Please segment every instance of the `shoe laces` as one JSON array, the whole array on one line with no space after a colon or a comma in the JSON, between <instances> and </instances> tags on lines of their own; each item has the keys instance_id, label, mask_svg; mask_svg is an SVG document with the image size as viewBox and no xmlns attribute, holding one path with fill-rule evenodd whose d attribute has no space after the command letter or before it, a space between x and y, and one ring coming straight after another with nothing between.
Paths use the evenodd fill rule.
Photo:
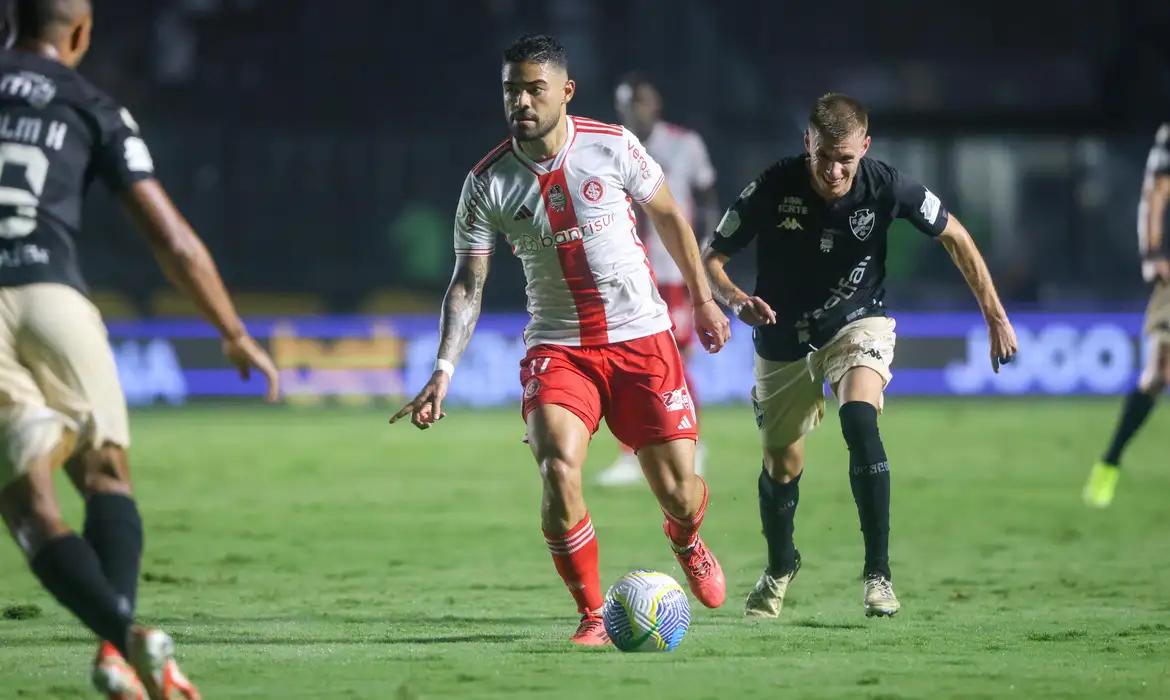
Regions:
<instances>
[{"instance_id":1,"label":"shoe laces","mask_svg":"<svg viewBox=\"0 0 1170 700\"><path fill-rule=\"evenodd\" d=\"M604 628L604 621L602 617L595 615L587 614L582 616L581 621L577 630L577 636L587 632L591 633Z\"/></svg>"},{"instance_id":2,"label":"shoe laces","mask_svg":"<svg viewBox=\"0 0 1170 700\"><path fill-rule=\"evenodd\" d=\"M874 576L867 579L866 583L871 590L875 590L884 597L890 597L893 595L892 582L883 576Z\"/></svg>"},{"instance_id":3,"label":"shoe laces","mask_svg":"<svg viewBox=\"0 0 1170 700\"><path fill-rule=\"evenodd\" d=\"M687 569L696 579L705 579L710 575L712 567L712 561L709 552L701 540L697 540L687 555L686 564Z\"/></svg>"}]
</instances>

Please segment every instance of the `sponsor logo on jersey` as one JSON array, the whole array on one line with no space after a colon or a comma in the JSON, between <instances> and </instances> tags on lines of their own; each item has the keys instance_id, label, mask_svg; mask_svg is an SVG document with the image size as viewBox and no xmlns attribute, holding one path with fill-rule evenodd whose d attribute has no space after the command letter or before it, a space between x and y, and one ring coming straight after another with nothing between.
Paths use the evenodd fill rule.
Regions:
<instances>
[{"instance_id":1,"label":"sponsor logo on jersey","mask_svg":"<svg viewBox=\"0 0 1170 700\"><path fill-rule=\"evenodd\" d=\"M866 256L848 274L840 279L834 288L830 290L830 298L819 308L809 314L814 320L818 320L842 302L851 299L856 293L863 280L872 256Z\"/></svg>"},{"instance_id":2,"label":"sponsor logo on jersey","mask_svg":"<svg viewBox=\"0 0 1170 700\"><path fill-rule=\"evenodd\" d=\"M788 230L803 230L803 226L793 217L787 217L780 222L777 226L777 228Z\"/></svg>"},{"instance_id":3,"label":"sponsor logo on jersey","mask_svg":"<svg viewBox=\"0 0 1170 700\"><path fill-rule=\"evenodd\" d=\"M849 224L852 232L858 240L864 241L869 237L873 230L876 218L872 210L868 209L862 209L854 212L849 218Z\"/></svg>"},{"instance_id":4,"label":"sponsor logo on jersey","mask_svg":"<svg viewBox=\"0 0 1170 700\"><path fill-rule=\"evenodd\" d=\"M563 189L559 184L553 184L547 191L546 197L549 204L556 212L562 212L566 209L567 203L567 198Z\"/></svg>"},{"instance_id":5,"label":"sponsor logo on jersey","mask_svg":"<svg viewBox=\"0 0 1170 700\"><path fill-rule=\"evenodd\" d=\"M728 237L735 233L738 229L741 223L741 219L737 210L733 208L727 210L722 218L716 228L716 233L722 237Z\"/></svg>"},{"instance_id":6,"label":"sponsor logo on jersey","mask_svg":"<svg viewBox=\"0 0 1170 700\"><path fill-rule=\"evenodd\" d=\"M820 252L824 253L828 253L832 251L834 246L835 238L832 231L827 230L822 233L820 241Z\"/></svg>"},{"instance_id":7,"label":"sponsor logo on jersey","mask_svg":"<svg viewBox=\"0 0 1170 700\"><path fill-rule=\"evenodd\" d=\"M516 252L534 252L540 248L556 247L578 241L583 240L585 236L600 233L614 222L614 215L610 212L602 216L594 219L588 220L585 224L556 232L542 232L538 235L525 236L517 240L515 246Z\"/></svg>"},{"instance_id":8,"label":"sponsor logo on jersey","mask_svg":"<svg viewBox=\"0 0 1170 700\"><path fill-rule=\"evenodd\" d=\"M756 190L758 186L758 182L754 180L749 183L739 195L739 199L744 199L750 197Z\"/></svg>"},{"instance_id":9,"label":"sponsor logo on jersey","mask_svg":"<svg viewBox=\"0 0 1170 700\"><path fill-rule=\"evenodd\" d=\"M32 106L39 109L49 104L55 96L56 90L55 83L45 76L31 71L22 71L6 74L0 77L0 93L13 96L25 100Z\"/></svg>"},{"instance_id":10,"label":"sponsor logo on jersey","mask_svg":"<svg viewBox=\"0 0 1170 700\"><path fill-rule=\"evenodd\" d=\"M533 217L533 212L526 205L522 205L517 211L514 216L514 221L519 221L529 219Z\"/></svg>"},{"instance_id":11,"label":"sponsor logo on jersey","mask_svg":"<svg viewBox=\"0 0 1170 700\"><path fill-rule=\"evenodd\" d=\"M695 428L689 416L684 416L677 426L676 425L676 430L685 430Z\"/></svg>"},{"instance_id":12,"label":"sponsor logo on jersey","mask_svg":"<svg viewBox=\"0 0 1170 700\"><path fill-rule=\"evenodd\" d=\"M633 158L639 169L642 179L648 179L651 177L650 167L644 153L639 149L635 147L630 143L627 147L629 155Z\"/></svg>"},{"instance_id":13,"label":"sponsor logo on jersey","mask_svg":"<svg viewBox=\"0 0 1170 700\"><path fill-rule=\"evenodd\" d=\"M791 214L808 215L808 207L803 202L802 198L794 196L785 196L778 208L779 214Z\"/></svg>"},{"instance_id":14,"label":"sponsor logo on jersey","mask_svg":"<svg viewBox=\"0 0 1170 700\"><path fill-rule=\"evenodd\" d=\"M583 182L580 192L583 198L587 201L594 204L600 202L604 195L605 190L604 185L600 179L596 177L590 177Z\"/></svg>"},{"instance_id":15,"label":"sponsor logo on jersey","mask_svg":"<svg viewBox=\"0 0 1170 700\"><path fill-rule=\"evenodd\" d=\"M925 196L919 210L926 221L931 224L935 224L941 205L940 199L929 190L924 188L925 192Z\"/></svg>"},{"instance_id":16,"label":"sponsor logo on jersey","mask_svg":"<svg viewBox=\"0 0 1170 700\"><path fill-rule=\"evenodd\" d=\"M684 387L660 394L668 412L687 410L692 409L692 402L687 388Z\"/></svg>"}]
</instances>

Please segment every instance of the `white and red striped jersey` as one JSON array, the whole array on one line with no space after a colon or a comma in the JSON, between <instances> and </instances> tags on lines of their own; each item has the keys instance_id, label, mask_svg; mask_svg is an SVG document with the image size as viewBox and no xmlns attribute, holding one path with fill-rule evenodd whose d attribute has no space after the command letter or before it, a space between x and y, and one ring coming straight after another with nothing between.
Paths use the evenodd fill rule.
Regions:
<instances>
[{"instance_id":1,"label":"white and red striped jersey","mask_svg":"<svg viewBox=\"0 0 1170 700\"><path fill-rule=\"evenodd\" d=\"M657 289L645 249L637 233L637 221L632 202L647 202L660 190L665 174L634 135L622 127L579 117L568 117L566 144L553 159L539 163L529 159L512 139L501 143L474 167L465 180L454 227L454 244L457 255L491 255L497 233L503 235L524 267L530 322L524 333L527 347L543 344L586 346L628 341L667 330L673 325Z\"/></svg>"},{"instance_id":2,"label":"white and red striped jersey","mask_svg":"<svg viewBox=\"0 0 1170 700\"><path fill-rule=\"evenodd\" d=\"M713 187L715 180L715 172L704 143L698 133L680 126L660 121L654 126L645 142L645 147L653 159L660 163L665 173L667 182L686 219L694 225L696 212L695 192ZM641 234L648 251L648 256L659 282L663 284L682 284L684 279L677 266L658 236L649 220L641 222ZM710 235L710 231L696 232L701 236Z\"/></svg>"}]
</instances>

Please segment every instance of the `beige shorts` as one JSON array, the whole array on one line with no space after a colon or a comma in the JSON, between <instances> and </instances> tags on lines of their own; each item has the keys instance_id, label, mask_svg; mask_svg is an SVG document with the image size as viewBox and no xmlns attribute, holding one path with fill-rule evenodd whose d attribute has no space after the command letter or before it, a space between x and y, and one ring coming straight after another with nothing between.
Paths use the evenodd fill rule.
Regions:
<instances>
[{"instance_id":1,"label":"beige shorts","mask_svg":"<svg viewBox=\"0 0 1170 700\"><path fill-rule=\"evenodd\" d=\"M129 447L128 412L106 330L98 311L80 292L62 284L34 284L25 286L0 288L0 487L26 472L31 462L58 449L63 441L76 440L76 449L110 443Z\"/></svg>"},{"instance_id":2,"label":"beige shorts","mask_svg":"<svg viewBox=\"0 0 1170 700\"><path fill-rule=\"evenodd\" d=\"M1170 344L1170 284L1164 283L1159 283L1155 287L1146 311L1143 333L1150 338L1156 338L1160 343Z\"/></svg>"},{"instance_id":3,"label":"beige shorts","mask_svg":"<svg viewBox=\"0 0 1170 700\"><path fill-rule=\"evenodd\" d=\"M779 449L795 442L816 427L823 418L825 405L824 382L828 382L834 389L846 373L856 367L870 367L879 373L887 385L892 378L890 370L896 340L894 319L884 317L864 318L846 325L823 347L800 360L789 362L774 362L755 355L755 386L752 391L752 400L764 449Z\"/></svg>"}]
</instances>

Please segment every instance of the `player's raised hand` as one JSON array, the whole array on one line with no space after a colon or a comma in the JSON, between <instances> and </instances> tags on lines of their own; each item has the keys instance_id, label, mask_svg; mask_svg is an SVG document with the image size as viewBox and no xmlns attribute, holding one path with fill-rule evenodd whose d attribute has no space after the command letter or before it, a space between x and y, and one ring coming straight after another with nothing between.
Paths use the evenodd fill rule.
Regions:
<instances>
[{"instance_id":1,"label":"player's raised hand","mask_svg":"<svg viewBox=\"0 0 1170 700\"><path fill-rule=\"evenodd\" d=\"M259 370L264 376L267 383L266 400L270 402L276 402L279 398L280 388L279 373L275 364L268 354L251 336L246 334L233 338L225 339L222 344L223 354L238 370L241 378L245 380L249 378L252 369Z\"/></svg>"},{"instance_id":2,"label":"player's raised hand","mask_svg":"<svg viewBox=\"0 0 1170 700\"><path fill-rule=\"evenodd\" d=\"M450 379L446 371L436 370L429 381L412 401L408 403L388 420L390 424L394 424L408 414L411 414L411 421L418 429L425 430L446 415L441 408L441 404L447 393Z\"/></svg>"},{"instance_id":3,"label":"player's raised hand","mask_svg":"<svg viewBox=\"0 0 1170 700\"><path fill-rule=\"evenodd\" d=\"M732 309L738 318L749 326L771 325L776 322L776 315L774 311L764 300L757 296L750 296L735 304Z\"/></svg>"},{"instance_id":4,"label":"player's raised hand","mask_svg":"<svg viewBox=\"0 0 1170 700\"><path fill-rule=\"evenodd\" d=\"M694 307L694 321L696 330L703 346L710 353L716 353L720 351L730 338L730 322L713 298Z\"/></svg>"},{"instance_id":5,"label":"player's raised hand","mask_svg":"<svg viewBox=\"0 0 1170 700\"><path fill-rule=\"evenodd\" d=\"M998 373L1001 365L1010 363L1014 358L1018 350L1018 343L1015 331L1007 318L988 320L988 326L993 372Z\"/></svg>"}]
</instances>

